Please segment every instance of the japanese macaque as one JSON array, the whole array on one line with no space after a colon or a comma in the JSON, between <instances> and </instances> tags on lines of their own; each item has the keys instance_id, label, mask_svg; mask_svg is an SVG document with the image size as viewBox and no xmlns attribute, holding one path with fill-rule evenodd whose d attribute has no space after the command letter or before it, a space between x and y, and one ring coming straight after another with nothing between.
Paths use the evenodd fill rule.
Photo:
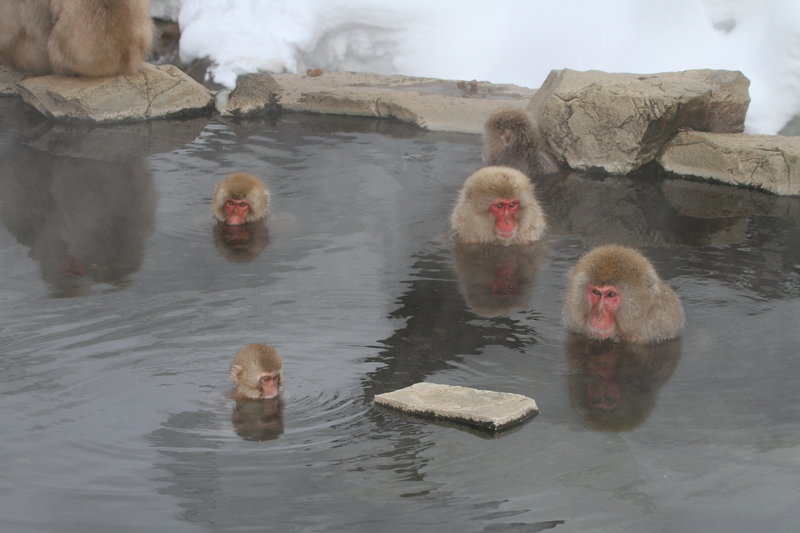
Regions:
<instances>
[{"instance_id":1,"label":"japanese macaque","mask_svg":"<svg viewBox=\"0 0 800 533\"><path fill-rule=\"evenodd\" d=\"M515 108L506 108L493 112L484 124L482 157L488 165L509 166L520 170L533 177L539 174L550 174L558 172L560 168L554 159L544 147L544 143L539 140L536 130L527 114L522 110Z\"/></svg>"},{"instance_id":2,"label":"japanese macaque","mask_svg":"<svg viewBox=\"0 0 800 533\"><path fill-rule=\"evenodd\" d=\"M684 313L680 302L675 292L662 281L647 258L634 249L618 245L604 245L593 249L584 255L570 271L563 309L564 321L569 330L592 339L619 341L648 344L661 342L678 336L684 325Z\"/></svg>"},{"instance_id":3,"label":"japanese macaque","mask_svg":"<svg viewBox=\"0 0 800 533\"><path fill-rule=\"evenodd\" d=\"M237 352L231 365L230 374L235 387L232 396L235 400L256 399L268 399L277 398L281 393L283 388L282 377L282 370L283 364L282 360L273 347L265 344L249 344Z\"/></svg>"},{"instance_id":4,"label":"japanese macaque","mask_svg":"<svg viewBox=\"0 0 800 533\"><path fill-rule=\"evenodd\" d=\"M469 177L461 190L456 204L451 216L451 225L459 242L466 243L496 244L505 245L527 244L542 238L546 227L544 214L537 200L532 186L528 178L518 170L507 167L492 166L482 168Z\"/></svg>"},{"instance_id":5,"label":"japanese macaque","mask_svg":"<svg viewBox=\"0 0 800 533\"><path fill-rule=\"evenodd\" d=\"M148 0L4 0L0 5L0 62L16 69L38 75L55 73L59 74L95 77L135 73L152 45L153 29Z\"/></svg>"},{"instance_id":6,"label":"japanese macaque","mask_svg":"<svg viewBox=\"0 0 800 533\"><path fill-rule=\"evenodd\" d=\"M270 193L261 181L248 173L239 172L230 175L217 185L214 191L212 207L214 218L229 225L239 225L264 220L269 214Z\"/></svg>"}]
</instances>

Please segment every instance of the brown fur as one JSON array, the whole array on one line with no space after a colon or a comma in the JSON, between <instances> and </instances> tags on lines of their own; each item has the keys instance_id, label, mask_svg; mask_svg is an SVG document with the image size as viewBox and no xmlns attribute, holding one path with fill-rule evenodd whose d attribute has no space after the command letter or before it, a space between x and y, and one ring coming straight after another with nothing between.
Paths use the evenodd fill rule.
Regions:
<instances>
[{"instance_id":1,"label":"brown fur","mask_svg":"<svg viewBox=\"0 0 800 533\"><path fill-rule=\"evenodd\" d=\"M235 387L233 394L234 398L260 399L261 395L258 385L259 377L262 373L282 372L283 362L273 347L265 344L249 344L238 351L231 365L230 374Z\"/></svg>"},{"instance_id":2,"label":"brown fur","mask_svg":"<svg viewBox=\"0 0 800 533\"><path fill-rule=\"evenodd\" d=\"M490 166L482 168L469 177L462 188L451 216L451 225L459 242L468 243L501 244L505 245L518 244L526 244L541 239L546 228L545 218L529 179L520 171L507 167ZM496 197L519 199L521 207L517 215L518 227L516 235L510 239L501 239L496 235L494 218L488 208Z\"/></svg>"},{"instance_id":3,"label":"brown fur","mask_svg":"<svg viewBox=\"0 0 800 533\"><path fill-rule=\"evenodd\" d=\"M59 74L95 77L135 73L152 45L153 26L149 10L149 0L4 0L0 5L0 61L17 69L35 74Z\"/></svg>"},{"instance_id":4,"label":"brown fur","mask_svg":"<svg viewBox=\"0 0 800 533\"><path fill-rule=\"evenodd\" d=\"M618 245L604 245L593 249L582 257L571 270L563 308L564 322L570 331L592 337L588 323L588 318L591 307L586 294L586 285L592 283L600 286L615 285L623 299L616 311L617 331L612 340L639 343L656 343L676 337L682 330L685 320L681 304L675 292L662 281L647 258L634 249Z\"/></svg>"},{"instance_id":5,"label":"brown fur","mask_svg":"<svg viewBox=\"0 0 800 533\"><path fill-rule=\"evenodd\" d=\"M532 177L539 174L550 174L558 172L560 169L554 158L546 151L544 143L540 141L535 127L526 112L517 108L503 108L491 114L484 124L482 153L484 161L489 165L498 166L508 166L518 169Z\"/></svg>"},{"instance_id":6,"label":"brown fur","mask_svg":"<svg viewBox=\"0 0 800 533\"><path fill-rule=\"evenodd\" d=\"M241 172L231 174L216 186L213 194L212 207L214 219L225 222L224 205L227 199L246 200L250 203L251 209L245 220L248 223L255 222L265 219L269 214L269 206L271 198L269 191L260 180L248 173Z\"/></svg>"}]
</instances>

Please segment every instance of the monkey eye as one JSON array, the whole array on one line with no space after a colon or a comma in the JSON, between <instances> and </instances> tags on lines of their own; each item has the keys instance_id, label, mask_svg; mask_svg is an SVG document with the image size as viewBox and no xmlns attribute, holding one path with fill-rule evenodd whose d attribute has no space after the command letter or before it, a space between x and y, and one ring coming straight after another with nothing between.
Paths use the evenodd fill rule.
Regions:
<instances>
[{"instance_id":1,"label":"monkey eye","mask_svg":"<svg viewBox=\"0 0 800 533\"><path fill-rule=\"evenodd\" d=\"M593 294L599 296L601 295L601 292L596 288L592 288L594 289L591 289Z\"/></svg>"},{"instance_id":2,"label":"monkey eye","mask_svg":"<svg viewBox=\"0 0 800 533\"><path fill-rule=\"evenodd\" d=\"M517 206L516 202L510 202L509 204L509 208L513 208Z\"/></svg>"},{"instance_id":3,"label":"monkey eye","mask_svg":"<svg viewBox=\"0 0 800 533\"><path fill-rule=\"evenodd\" d=\"M613 298L617 296L617 293L614 291L609 291L607 295L607 297Z\"/></svg>"}]
</instances>

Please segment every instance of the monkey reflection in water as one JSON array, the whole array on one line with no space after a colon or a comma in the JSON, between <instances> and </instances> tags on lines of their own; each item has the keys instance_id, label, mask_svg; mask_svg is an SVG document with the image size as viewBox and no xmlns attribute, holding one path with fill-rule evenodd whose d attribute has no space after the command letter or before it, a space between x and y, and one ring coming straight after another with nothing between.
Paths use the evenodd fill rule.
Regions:
<instances>
[{"instance_id":1,"label":"monkey reflection in water","mask_svg":"<svg viewBox=\"0 0 800 533\"><path fill-rule=\"evenodd\" d=\"M47 283L52 297L71 297L87 294L94 283L106 283L117 289L130 285L130 276L140 269L144 256L144 241L154 228L156 200L152 177L145 160L133 158L120 162L103 161L85 158L55 156L23 146L17 146L0 161L0 184L4 193L0 208L0 220L21 244L30 247L29 256L39 264L42 278Z\"/></svg>"},{"instance_id":2,"label":"monkey reflection in water","mask_svg":"<svg viewBox=\"0 0 800 533\"><path fill-rule=\"evenodd\" d=\"M677 339L650 345L607 341L591 341L571 333L565 345L565 354L570 372L567 378L570 403L582 422L589 428L604 431L625 431L634 429L645 421L655 404L657 393L673 374L681 355L681 340Z\"/></svg>"},{"instance_id":3,"label":"monkey reflection in water","mask_svg":"<svg viewBox=\"0 0 800 533\"><path fill-rule=\"evenodd\" d=\"M283 422L282 418L283 406L282 396L283 386L283 362L273 347L265 344L249 344L238 351L231 365L230 375L235 387L230 396L236 401L232 415L232 420L236 433L248 440L271 440L283 433Z\"/></svg>"},{"instance_id":4,"label":"monkey reflection in water","mask_svg":"<svg viewBox=\"0 0 800 533\"><path fill-rule=\"evenodd\" d=\"M240 172L229 175L215 187L212 202L212 215L218 221L213 230L213 238L218 251L231 262L243 263L252 261L264 251L269 243L269 233L263 222L269 217L270 194L267 188L260 180L248 173Z\"/></svg>"},{"instance_id":5,"label":"monkey reflection in water","mask_svg":"<svg viewBox=\"0 0 800 533\"><path fill-rule=\"evenodd\" d=\"M547 250L543 242L538 242L529 245L500 247L475 244L455 243L452 255L454 269L458 277L462 293L470 310L477 315L486 318L510 315L515 312L527 309L535 279Z\"/></svg>"}]
</instances>

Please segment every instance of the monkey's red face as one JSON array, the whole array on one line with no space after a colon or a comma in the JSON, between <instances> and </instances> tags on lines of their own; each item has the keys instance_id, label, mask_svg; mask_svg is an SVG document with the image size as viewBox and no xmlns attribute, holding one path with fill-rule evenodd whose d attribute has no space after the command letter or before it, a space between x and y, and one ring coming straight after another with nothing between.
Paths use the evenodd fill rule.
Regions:
<instances>
[{"instance_id":1,"label":"monkey's red face","mask_svg":"<svg viewBox=\"0 0 800 533\"><path fill-rule=\"evenodd\" d=\"M280 393L281 377L280 372L274 372L272 373L264 373L259 376L258 388L260 392L261 399L269 399L277 397Z\"/></svg>"},{"instance_id":2,"label":"monkey's red face","mask_svg":"<svg viewBox=\"0 0 800 533\"><path fill-rule=\"evenodd\" d=\"M250 211L251 208L249 203L245 200L228 199L225 203L224 208L225 218L227 225L240 225L245 223L246 217Z\"/></svg>"},{"instance_id":3,"label":"monkey's red face","mask_svg":"<svg viewBox=\"0 0 800 533\"><path fill-rule=\"evenodd\" d=\"M520 208L520 204L517 199L495 198L490 206L490 211L495 219L495 230L497 235L502 239L512 239L516 233L518 225L516 218Z\"/></svg>"},{"instance_id":4,"label":"monkey's red face","mask_svg":"<svg viewBox=\"0 0 800 533\"><path fill-rule=\"evenodd\" d=\"M591 308L588 320L588 324L593 336L598 339L605 339L610 337L616 333L616 323L615 312L621 301L621 296L619 291L614 285L603 286L599 286L592 284L587 284L587 295Z\"/></svg>"}]
</instances>

